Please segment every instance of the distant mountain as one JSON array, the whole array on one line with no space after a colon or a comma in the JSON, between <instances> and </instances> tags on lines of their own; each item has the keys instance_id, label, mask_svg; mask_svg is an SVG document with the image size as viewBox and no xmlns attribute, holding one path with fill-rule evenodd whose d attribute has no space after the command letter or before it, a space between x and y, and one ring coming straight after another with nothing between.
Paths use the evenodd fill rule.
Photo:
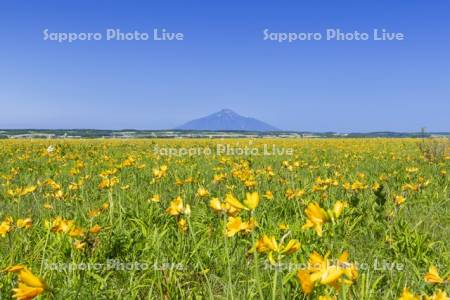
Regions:
<instances>
[{"instance_id":1,"label":"distant mountain","mask_svg":"<svg viewBox=\"0 0 450 300\"><path fill-rule=\"evenodd\" d=\"M223 109L218 112L212 114L205 117L193 120L188 122L183 125L176 128L178 130L198 130L221 131L280 131L279 129L268 124L253 118L247 117L242 116L229 109Z\"/></svg>"}]
</instances>

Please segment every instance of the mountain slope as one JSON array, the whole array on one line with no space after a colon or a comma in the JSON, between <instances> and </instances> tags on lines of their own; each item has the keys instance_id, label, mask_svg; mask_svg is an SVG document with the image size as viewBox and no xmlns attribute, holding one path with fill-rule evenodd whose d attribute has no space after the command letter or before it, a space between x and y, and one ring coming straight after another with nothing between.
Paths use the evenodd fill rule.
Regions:
<instances>
[{"instance_id":1,"label":"mountain slope","mask_svg":"<svg viewBox=\"0 0 450 300\"><path fill-rule=\"evenodd\" d=\"M220 111L212 114L205 117L193 120L188 122L183 125L176 128L178 130L199 130L222 131L232 131L236 130L243 131L278 131L280 130L268 124L253 118L245 117L240 115L229 109L223 109Z\"/></svg>"}]
</instances>

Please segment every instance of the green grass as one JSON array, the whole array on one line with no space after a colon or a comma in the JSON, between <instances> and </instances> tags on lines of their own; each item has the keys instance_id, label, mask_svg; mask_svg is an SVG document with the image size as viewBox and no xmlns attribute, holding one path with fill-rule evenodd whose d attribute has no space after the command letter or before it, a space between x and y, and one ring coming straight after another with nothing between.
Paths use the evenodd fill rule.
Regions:
<instances>
[{"instance_id":1,"label":"green grass","mask_svg":"<svg viewBox=\"0 0 450 300\"><path fill-rule=\"evenodd\" d=\"M441 171L450 172L448 159L441 162L429 162L421 156L414 140L357 139L337 140L254 140L252 145L260 147L264 143L295 148L295 156L228 157L226 162L215 156L156 157L152 150L153 145L185 147L213 146L216 141L202 140L176 141L157 140L103 141L0 141L0 222L10 215L14 219L30 217L34 221L31 229L14 229L0 240L0 269L20 263L27 265L33 273L42 277L51 289L39 297L46 299L315 299L320 295L335 295L340 299L397 299L405 286L417 294L431 294L439 288L449 291L449 285L434 286L422 280L430 265L436 265L442 276L450 272L450 198L448 176ZM337 257L345 250L350 252L350 261L360 264L359 276L353 285L338 291L328 286L317 286L309 297L302 293L296 272L313 251ZM242 201L246 192L255 190L262 196L269 189L274 195L274 200L262 199L253 214L259 225L252 233L229 238L225 236L226 216L213 213L208 204L212 197L223 199L229 191ZM270 265L264 254L254 255L247 253L263 234L274 235L278 241L286 232L277 228L282 222L289 225L289 238L300 240L301 250L282 259L277 269ZM308 203L315 201L325 208L331 208L337 199L347 201L349 205L335 224L329 222L324 225L324 233L321 238L312 230L301 230L306 218L304 211ZM86 231L97 223L103 230L97 235L88 234L84 239L90 241L83 252L72 246L75 239L64 234L51 232L45 225L45 220L53 220L57 215L73 221ZM188 229L185 233L178 228L177 218L168 215L165 210L178 195L191 206L192 213L187 217ZM118 166L130 155L136 160L133 166L120 168L115 175L120 181L110 189L98 189L101 172ZM254 188L248 188L232 174L237 165L242 165L246 160L257 183ZM2 272L0 276L0 299L9 299L16 284L16 275ZM312 188L317 177L335 179L339 185L329 187L324 191L314 192ZM64 199L56 200L50 187L37 184L51 178L60 185L65 195ZM20 197L12 197L6 192L12 188L37 185L36 192ZM363 182L368 187L359 192L346 191L342 185L356 180ZM168 175L155 181L151 170L162 165L168 165ZM418 192L406 192L401 189L404 184L428 181ZM122 263L138 263L141 268L118 269L107 265L112 260ZM289 201L285 195L288 188L305 190L305 195ZM91 176L79 190L68 190L69 184L87 175ZM100 207L106 202L114 204L94 218L88 216L89 211ZM103 266L99 269L82 270L67 268L80 264ZM205 187L212 195L203 199L195 195L199 186ZM371 187L376 181L383 186L383 195L377 197ZM79 160L86 164L76 176L69 174ZM214 183L212 179L216 173L225 173L229 175L223 182ZM395 195L405 195L406 202L398 207L393 200ZM194 178L192 183L177 185L176 179ZM283 160L299 164L291 170L283 166ZM48 156L46 150L51 143L57 150ZM271 177L264 171L270 165L276 175ZM161 195L161 202L148 201L155 194ZM53 264L65 265L67 269L53 270ZM247 144L247 140L230 140L225 142ZM52 204L55 209L44 209L45 202ZM406 168L419 168L416 173L408 173ZM379 269L383 262L394 269ZM242 219L248 219L249 212L241 212Z\"/></svg>"}]
</instances>

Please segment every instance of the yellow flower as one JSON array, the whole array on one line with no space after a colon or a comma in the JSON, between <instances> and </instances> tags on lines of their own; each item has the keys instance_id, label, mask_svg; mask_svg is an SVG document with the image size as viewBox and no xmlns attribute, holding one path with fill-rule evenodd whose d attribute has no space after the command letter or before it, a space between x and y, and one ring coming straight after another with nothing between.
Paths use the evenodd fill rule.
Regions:
<instances>
[{"instance_id":1,"label":"yellow flower","mask_svg":"<svg viewBox=\"0 0 450 300\"><path fill-rule=\"evenodd\" d=\"M200 187L199 187L197 191L197 196L198 196L202 198L203 197L207 197L209 194L208 190L204 189L206 188Z\"/></svg>"},{"instance_id":2,"label":"yellow flower","mask_svg":"<svg viewBox=\"0 0 450 300\"><path fill-rule=\"evenodd\" d=\"M226 174L215 174L213 177L213 182L216 184L222 181L226 178Z\"/></svg>"},{"instance_id":3,"label":"yellow flower","mask_svg":"<svg viewBox=\"0 0 450 300\"><path fill-rule=\"evenodd\" d=\"M317 252L313 252L310 256L308 269L304 270L300 270L297 272L297 276L302 286L302 289L305 294L309 294L313 290L315 282L325 285L329 285L335 288L339 288L340 285L344 284L349 285L357 278L358 274L355 265L347 262L348 252L345 251L339 258L337 264L333 264L327 259L327 255L324 257L320 256Z\"/></svg>"},{"instance_id":4,"label":"yellow flower","mask_svg":"<svg viewBox=\"0 0 450 300\"><path fill-rule=\"evenodd\" d=\"M41 294L47 289L46 285L43 280L36 276L29 270L25 266L21 265L17 265L11 267L6 270L9 272L18 273L19 283L17 288L13 289L14 295L13 297L19 300L27 300L32 299Z\"/></svg>"},{"instance_id":5,"label":"yellow flower","mask_svg":"<svg viewBox=\"0 0 450 300\"><path fill-rule=\"evenodd\" d=\"M341 268L343 268L345 276L347 277L347 280L344 280L343 283L350 284L358 277L358 272L355 264L348 263L348 259L349 255L348 251L344 251L338 259L338 263Z\"/></svg>"},{"instance_id":6,"label":"yellow flower","mask_svg":"<svg viewBox=\"0 0 450 300\"><path fill-rule=\"evenodd\" d=\"M247 210L249 209L231 194L227 194L225 199L226 203L227 203L232 207L238 210L245 209L243 210Z\"/></svg>"},{"instance_id":7,"label":"yellow flower","mask_svg":"<svg viewBox=\"0 0 450 300\"><path fill-rule=\"evenodd\" d=\"M245 233L249 233L253 231L256 228L257 224L256 220L254 218L250 218L249 221L245 222L244 223L243 230Z\"/></svg>"},{"instance_id":8,"label":"yellow flower","mask_svg":"<svg viewBox=\"0 0 450 300\"><path fill-rule=\"evenodd\" d=\"M374 191L378 191L380 190L381 186L378 182L375 182L372 186L372 190Z\"/></svg>"},{"instance_id":9,"label":"yellow flower","mask_svg":"<svg viewBox=\"0 0 450 300\"><path fill-rule=\"evenodd\" d=\"M406 199L404 199L406 198L400 195L396 195L394 198L394 200L395 204L400 205L404 203Z\"/></svg>"},{"instance_id":10,"label":"yellow flower","mask_svg":"<svg viewBox=\"0 0 450 300\"><path fill-rule=\"evenodd\" d=\"M347 202L340 201L336 201L336 202L333 207L333 210L332 210L334 218L339 218L339 217L342 213L343 209L348 206Z\"/></svg>"},{"instance_id":11,"label":"yellow flower","mask_svg":"<svg viewBox=\"0 0 450 300\"><path fill-rule=\"evenodd\" d=\"M305 191L303 190L298 190L288 189L285 194L286 198L289 200L303 196L305 193Z\"/></svg>"},{"instance_id":12,"label":"yellow flower","mask_svg":"<svg viewBox=\"0 0 450 300\"><path fill-rule=\"evenodd\" d=\"M242 230L243 226L243 223L241 218L239 217L229 217L226 227L226 233L228 237L232 237L233 236L237 233Z\"/></svg>"},{"instance_id":13,"label":"yellow flower","mask_svg":"<svg viewBox=\"0 0 450 300\"><path fill-rule=\"evenodd\" d=\"M170 205L166 210L167 213L172 216L176 216L182 214L190 214L190 206L188 205L185 206L181 197L179 195L177 198L172 201L171 201Z\"/></svg>"},{"instance_id":14,"label":"yellow flower","mask_svg":"<svg viewBox=\"0 0 450 300\"><path fill-rule=\"evenodd\" d=\"M359 191L364 190L367 186L360 182L361 181L356 180L356 181L352 183L351 188L352 191Z\"/></svg>"},{"instance_id":15,"label":"yellow flower","mask_svg":"<svg viewBox=\"0 0 450 300\"><path fill-rule=\"evenodd\" d=\"M417 296L413 294L405 287L402 294L398 300L418 300L420 299L419 296Z\"/></svg>"},{"instance_id":16,"label":"yellow flower","mask_svg":"<svg viewBox=\"0 0 450 300\"><path fill-rule=\"evenodd\" d=\"M224 210L227 214L229 216L236 216L239 212L239 210L232 206L228 203L223 203L222 205Z\"/></svg>"},{"instance_id":17,"label":"yellow flower","mask_svg":"<svg viewBox=\"0 0 450 300\"><path fill-rule=\"evenodd\" d=\"M101 227L97 224L95 225L89 229L90 232L94 234L98 234L101 230Z\"/></svg>"},{"instance_id":18,"label":"yellow flower","mask_svg":"<svg viewBox=\"0 0 450 300\"><path fill-rule=\"evenodd\" d=\"M84 250L85 246L86 248L86 243L79 240L75 240L75 243L74 241L73 245L76 250Z\"/></svg>"},{"instance_id":19,"label":"yellow flower","mask_svg":"<svg viewBox=\"0 0 450 300\"><path fill-rule=\"evenodd\" d=\"M161 196L157 194L157 195L152 196L150 199L150 201L155 202L160 202L161 197L159 197Z\"/></svg>"},{"instance_id":20,"label":"yellow flower","mask_svg":"<svg viewBox=\"0 0 450 300\"><path fill-rule=\"evenodd\" d=\"M415 167L411 167L404 169L407 171L405 172L412 173L417 173L419 169Z\"/></svg>"},{"instance_id":21,"label":"yellow flower","mask_svg":"<svg viewBox=\"0 0 450 300\"><path fill-rule=\"evenodd\" d=\"M307 216L307 221L303 226L302 228L305 229L314 227L315 230L318 236L322 236L322 225L326 222L327 218L326 212L315 202L308 204L307 208L305 209L305 213Z\"/></svg>"},{"instance_id":22,"label":"yellow flower","mask_svg":"<svg viewBox=\"0 0 450 300\"><path fill-rule=\"evenodd\" d=\"M257 252L262 253L270 252L274 251L278 251L279 248L274 236L271 236L263 235L263 237L259 239L256 243L255 248Z\"/></svg>"},{"instance_id":23,"label":"yellow flower","mask_svg":"<svg viewBox=\"0 0 450 300\"><path fill-rule=\"evenodd\" d=\"M435 292L432 296L425 296L425 300L446 300L450 299L445 291L437 290L439 291Z\"/></svg>"},{"instance_id":24,"label":"yellow flower","mask_svg":"<svg viewBox=\"0 0 450 300\"><path fill-rule=\"evenodd\" d=\"M155 179L160 179L166 176L167 174L168 167L166 165L162 165L162 166L158 168L154 168L152 172L153 172L153 177L154 175Z\"/></svg>"},{"instance_id":25,"label":"yellow flower","mask_svg":"<svg viewBox=\"0 0 450 300\"><path fill-rule=\"evenodd\" d=\"M50 209L50 210L54 209L53 205L49 204L50 203L46 203L42 206L46 209Z\"/></svg>"},{"instance_id":26,"label":"yellow flower","mask_svg":"<svg viewBox=\"0 0 450 300\"><path fill-rule=\"evenodd\" d=\"M312 274L311 278L314 282L316 278L319 279L321 284L329 284L331 285L335 283L343 274L343 269L338 266L329 266L329 267L322 269L321 270L317 272Z\"/></svg>"},{"instance_id":27,"label":"yellow flower","mask_svg":"<svg viewBox=\"0 0 450 300\"><path fill-rule=\"evenodd\" d=\"M70 231L72 229L73 225L73 221L63 219L62 217L56 217L51 224L51 226L50 230L53 232L61 232L66 233Z\"/></svg>"},{"instance_id":28,"label":"yellow flower","mask_svg":"<svg viewBox=\"0 0 450 300\"><path fill-rule=\"evenodd\" d=\"M323 296L319 296L318 299L319 300L335 300L336 298L337 297L333 297L328 295L321 295Z\"/></svg>"},{"instance_id":29,"label":"yellow flower","mask_svg":"<svg viewBox=\"0 0 450 300\"><path fill-rule=\"evenodd\" d=\"M420 187L418 184L413 184L407 183L409 184L405 184L402 186L402 190L405 191L412 191L416 192L419 191Z\"/></svg>"},{"instance_id":30,"label":"yellow flower","mask_svg":"<svg viewBox=\"0 0 450 300\"><path fill-rule=\"evenodd\" d=\"M257 192L253 192L251 193L246 193L246 199L244 200L244 204L251 210L255 210L257 207L259 203L259 196Z\"/></svg>"},{"instance_id":31,"label":"yellow flower","mask_svg":"<svg viewBox=\"0 0 450 300\"><path fill-rule=\"evenodd\" d=\"M24 219L18 219L16 223L17 227L20 228L27 228L27 229L32 227L32 220L31 218L28 218Z\"/></svg>"},{"instance_id":32,"label":"yellow flower","mask_svg":"<svg viewBox=\"0 0 450 300\"><path fill-rule=\"evenodd\" d=\"M72 237L80 237L84 235L84 233L82 229L76 227L72 227L68 233L69 236Z\"/></svg>"},{"instance_id":33,"label":"yellow flower","mask_svg":"<svg viewBox=\"0 0 450 300\"><path fill-rule=\"evenodd\" d=\"M436 267L434 266L430 266L428 271L425 275L424 278L425 282L437 284L440 284L444 282L444 279L440 277L440 276Z\"/></svg>"},{"instance_id":34,"label":"yellow flower","mask_svg":"<svg viewBox=\"0 0 450 300\"><path fill-rule=\"evenodd\" d=\"M119 179L117 177L114 177L110 178L103 178L100 183L98 187L101 189L105 189L110 188L119 183Z\"/></svg>"},{"instance_id":35,"label":"yellow flower","mask_svg":"<svg viewBox=\"0 0 450 300\"><path fill-rule=\"evenodd\" d=\"M8 232L10 232L11 228L11 222L7 221L4 221L0 223L0 235L1 237L5 237Z\"/></svg>"},{"instance_id":36,"label":"yellow flower","mask_svg":"<svg viewBox=\"0 0 450 300\"><path fill-rule=\"evenodd\" d=\"M297 273L298 281L299 279L302 289L303 293L306 295L310 294L313 291L314 287L314 283L311 279L310 276L310 272L307 270L299 270Z\"/></svg>"},{"instance_id":37,"label":"yellow flower","mask_svg":"<svg viewBox=\"0 0 450 300\"><path fill-rule=\"evenodd\" d=\"M242 203L236 198L231 193L226 195L225 202L229 205L236 210L252 210L256 209L259 204L259 196L257 192L253 192L251 193L247 193L246 195L246 199L242 202L244 202L244 204Z\"/></svg>"},{"instance_id":38,"label":"yellow flower","mask_svg":"<svg viewBox=\"0 0 450 300\"><path fill-rule=\"evenodd\" d=\"M88 213L88 216L91 218L93 218L99 215L100 215L101 212L100 209L92 209L94 210L90 210Z\"/></svg>"},{"instance_id":39,"label":"yellow flower","mask_svg":"<svg viewBox=\"0 0 450 300\"><path fill-rule=\"evenodd\" d=\"M279 229L284 231L290 228L289 227L287 224L281 223L283 224L279 224L278 227Z\"/></svg>"},{"instance_id":40,"label":"yellow flower","mask_svg":"<svg viewBox=\"0 0 450 300\"><path fill-rule=\"evenodd\" d=\"M9 189L7 192L8 195L12 197L20 196L24 196L28 194L33 193L37 188L37 186L30 186L28 187L22 187L24 188L19 187L14 189Z\"/></svg>"},{"instance_id":41,"label":"yellow flower","mask_svg":"<svg viewBox=\"0 0 450 300\"><path fill-rule=\"evenodd\" d=\"M24 196L28 194L33 193L37 188L37 186L31 186L23 188L20 194L20 196Z\"/></svg>"},{"instance_id":42,"label":"yellow flower","mask_svg":"<svg viewBox=\"0 0 450 300\"><path fill-rule=\"evenodd\" d=\"M210 201L209 205L211 209L215 212L221 212L223 210L222 205L219 199L217 198L212 198Z\"/></svg>"},{"instance_id":43,"label":"yellow flower","mask_svg":"<svg viewBox=\"0 0 450 300\"><path fill-rule=\"evenodd\" d=\"M268 258L270 262L275 265L276 261L273 257L273 253L289 255L296 252L300 249L300 243L296 240L292 239L286 244L288 245L278 244L274 236L268 236L264 234L256 243L250 252L256 251L260 253L264 253L268 254Z\"/></svg>"},{"instance_id":44,"label":"yellow flower","mask_svg":"<svg viewBox=\"0 0 450 300\"><path fill-rule=\"evenodd\" d=\"M80 186L78 183L74 182L73 182L71 183L70 183L68 188L70 189L68 190L77 190L81 187Z\"/></svg>"},{"instance_id":45,"label":"yellow flower","mask_svg":"<svg viewBox=\"0 0 450 300\"><path fill-rule=\"evenodd\" d=\"M178 222L179 229L182 231L187 231L188 227L188 224L186 220L187 219L181 218Z\"/></svg>"},{"instance_id":46,"label":"yellow flower","mask_svg":"<svg viewBox=\"0 0 450 300\"><path fill-rule=\"evenodd\" d=\"M230 216L227 223L226 228L226 234L229 238L233 236L237 233L243 231L244 233L248 233L252 231L253 231L256 226L256 222L252 217L249 221L245 222L244 223L240 217L234 217Z\"/></svg>"},{"instance_id":47,"label":"yellow flower","mask_svg":"<svg viewBox=\"0 0 450 300\"><path fill-rule=\"evenodd\" d=\"M274 198L273 194L272 192L268 190L269 191L266 191L263 197L268 200L273 200Z\"/></svg>"},{"instance_id":48,"label":"yellow flower","mask_svg":"<svg viewBox=\"0 0 450 300\"><path fill-rule=\"evenodd\" d=\"M56 190L54 191L61 189L61 186L53 180L51 179L47 179L43 184L50 186L53 190Z\"/></svg>"},{"instance_id":49,"label":"yellow flower","mask_svg":"<svg viewBox=\"0 0 450 300\"><path fill-rule=\"evenodd\" d=\"M286 246L282 246L281 249L281 253L288 255L289 255L298 251L299 250L301 245L300 244L298 240L292 239L291 239Z\"/></svg>"},{"instance_id":50,"label":"yellow flower","mask_svg":"<svg viewBox=\"0 0 450 300\"><path fill-rule=\"evenodd\" d=\"M64 197L64 192L61 190L59 190L57 191L52 195L57 199L63 199Z\"/></svg>"},{"instance_id":51,"label":"yellow flower","mask_svg":"<svg viewBox=\"0 0 450 300\"><path fill-rule=\"evenodd\" d=\"M31 287L26 285L22 283L19 283L17 288L15 288L12 290L14 293L13 297L17 299L18 300L29 300L34 298L38 296L44 292L44 288L38 287Z\"/></svg>"},{"instance_id":52,"label":"yellow flower","mask_svg":"<svg viewBox=\"0 0 450 300\"><path fill-rule=\"evenodd\" d=\"M19 265L15 265L10 267L5 270L7 272L14 273L18 273L22 270L26 268L26 266L25 265L17 264Z\"/></svg>"}]
</instances>

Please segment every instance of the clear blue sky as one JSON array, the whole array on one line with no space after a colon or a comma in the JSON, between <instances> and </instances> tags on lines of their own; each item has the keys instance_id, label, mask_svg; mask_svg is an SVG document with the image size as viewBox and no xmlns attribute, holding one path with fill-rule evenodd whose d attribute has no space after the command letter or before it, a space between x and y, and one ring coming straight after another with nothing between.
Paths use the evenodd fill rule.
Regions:
<instances>
[{"instance_id":1,"label":"clear blue sky","mask_svg":"<svg viewBox=\"0 0 450 300\"><path fill-rule=\"evenodd\" d=\"M164 1L99 1L87 0L65 1L11 1L0 1L0 128L107 128L166 129L225 108L230 108L243 115L255 117L285 130L338 131L419 131L423 125L431 131L450 131L450 0L426 1L420 0L398 1L387 0L357 1L203 1L198 0ZM103 32L108 28L118 28L124 31L152 32L155 27L184 33L185 40L176 42L136 41L132 42L100 41L61 43L43 40L43 31L46 27L52 32ZM407 40L391 42L367 41L310 41L283 43L263 40L263 31L266 27L272 32L322 32L328 28L340 28L345 31L371 32L375 28L404 33Z\"/></svg>"}]
</instances>

